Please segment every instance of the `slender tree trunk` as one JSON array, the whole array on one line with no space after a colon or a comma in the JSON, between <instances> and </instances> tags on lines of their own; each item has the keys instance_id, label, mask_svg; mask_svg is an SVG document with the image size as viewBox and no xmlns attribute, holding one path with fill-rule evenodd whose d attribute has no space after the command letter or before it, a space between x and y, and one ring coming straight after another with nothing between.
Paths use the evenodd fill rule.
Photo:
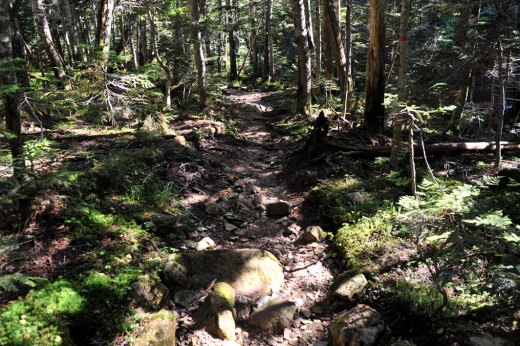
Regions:
<instances>
[{"instance_id":1,"label":"slender tree trunk","mask_svg":"<svg viewBox=\"0 0 520 346\"><path fill-rule=\"evenodd\" d=\"M399 38L399 56L400 60L398 78L398 105L394 111L392 148L391 157L391 167L396 170L398 167L398 157L401 145L401 136L402 120L400 114L400 109L407 101L407 79L408 57L407 53L408 45L408 36L407 38L409 16L410 14L410 0L402 0L400 19Z\"/></svg>"},{"instance_id":2,"label":"slender tree trunk","mask_svg":"<svg viewBox=\"0 0 520 346\"><path fill-rule=\"evenodd\" d=\"M315 26L316 30L315 31L315 47L316 45L315 54L315 79L319 82L321 78L322 54L322 32L321 9L321 0L316 0L316 15Z\"/></svg>"},{"instance_id":3,"label":"slender tree trunk","mask_svg":"<svg viewBox=\"0 0 520 346\"><path fill-rule=\"evenodd\" d=\"M258 58L258 46L257 17L256 19L257 13L257 5L256 1L251 1L251 15L250 22L251 26L250 43L251 47L250 48L251 54L250 52L251 61L253 69L253 76L256 77L260 75L260 72Z\"/></svg>"},{"instance_id":4,"label":"slender tree trunk","mask_svg":"<svg viewBox=\"0 0 520 346\"><path fill-rule=\"evenodd\" d=\"M64 64L63 59L60 55L54 44L49 24L43 3L43 0L31 0L32 9L35 21L36 29L49 58L55 77L59 79L59 83L63 88L66 76L64 69Z\"/></svg>"},{"instance_id":5,"label":"slender tree trunk","mask_svg":"<svg viewBox=\"0 0 520 346\"><path fill-rule=\"evenodd\" d=\"M237 70L237 65L236 50L237 50L235 38L235 31L234 27L235 23L234 14L234 8L235 4L233 0L227 0L226 6L227 8L228 23L229 27L228 32L229 56L229 60L230 64L229 69L229 80L233 81L237 80L238 75Z\"/></svg>"},{"instance_id":6,"label":"slender tree trunk","mask_svg":"<svg viewBox=\"0 0 520 346\"><path fill-rule=\"evenodd\" d=\"M153 11L149 5L147 9L148 18L150 23L151 30L151 40L153 53L158 63L165 73L166 74L165 95L165 104L167 108L171 107L171 100L170 91L172 83L173 77L171 70L163 60L159 53L157 45L159 35L159 31L155 20Z\"/></svg>"},{"instance_id":7,"label":"slender tree trunk","mask_svg":"<svg viewBox=\"0 0 520 346\"><path fill-rule=\"evenodd\" d=\"M194 53L194 58L198 76L197 80L199 99L199 104L201 108L205 108L207 104L206 79L206 69L205 64L204 53L202 47L202 34L199 28L200 17L199 13L204 11L199 11L199 5L198 0L189 0L190 13L190 17L193 25L192 32L193 45Z\"/></svg>"},{"instance_id":8,"label":"slender tree trunk","mask_svg":"<svg viewBox=\"0 0 520 346\"><path fill-rule=\"evenodd\" d=\"M347 0L347 10L345 19L346 23L346 30L345 49L347 68L347 77L349 81L348 86L349 84L349 92L352 92L354 87L354 83L352 67L352 7L352 0Z\"/></svg>"},{"instance_id":9,"label":"slender tree trunk","mask_svg":"<svg viewBox=\"0 0 520 346\"><path fill-rule=\"evenodd\" d=\"M11 24L11 28L13 36L12 45L12 54L13 56L24 60L17 63L16 76L17 82L23 86L23 87L28 88L30 83L28 72L28 47L22 35L17 18L20 8L23 4L23 0L16 0L13 4L11 8L10 18Z\"/></svg>"},{"instance_id":10,"label":"slender tree trunk","mask_svg":"<svg viewBox=\"0 0 520 346\"><path fill-rule=\"evenodd\" d=\"M139 66L143 66L149 62L148 50L147 29L147 22L145 17L141 17L138 24L138 48Z\"/></svg>"},{"instance_id":11,"label":"slender tree trunk","mask_svg":"<svg viewBox=\"0 0 520 346\"><path fill-rule=\"evenodd\" d=\"M314 50L315 48L315 43L313 26L312 22L311 9L311 1L309 0L305 0L304 2L304 6L306 22L307 31L309 48L310 50Z\"/></svg>"},{"instance_id":12,"label":"slender tree trunk","mask_svg":"<svg viewBox=\"0 0 520 346\"><path fill-rule=\"evenodd\" d=\"M23 156L23 145L21 139L21 124L18 100L18 93L10 91L2 94L6 124L6 129L10 134L8 140L12 156L14 177L21 182L25 167ZM10 15L11 9L10 0L0 0L0 67L5 70L0 76L0 87L7 87L12 86L17 83L14 65L14 59L12 47L14 34L11 27L11 20Z\"/></svg>"},{"instance_id":13,"label":"slender tree trunk","mask_svg":"<svg viewBox=\"0 0 520 346\"><path fill-rule=\"evenodd\" d=\"M303 114L307 114L310 107L310 95L312 83L311 72L311 63L310 52L308 42L306 20L304 8L304 0L292 0L295 34L298 52L298 76L297 111Z\"/></svg>"},{"instance_id":14,"label":"slender tree trunk","mask_svg":"<svg viewBox=\"0 0 520 346\"><path fill-rule=\"evenodd\" d=\"M498 79L499 97L499 108L497 114L497 127L495 139L496 144L495 155L495 167L498 168L500 167L502 157L501 155L502 153L500 144L503 132L504 118L506 103L505 77L504 72L503 59L504 51L501 39L499 35L497 47L498 51L497 57L498 69L498 74L497 81Z\"/></svg>"},{"instance_id":15,"label":"slender tree trunk","mask_svg":"<svg viewBox=\"0 0 520 346\"><path fill-rule=\"evenodd\" d=\"M370 45L369 49L367 73L366 84L365 112L364 116L365 122L364 126L367 132L372 134L381 133L383 129L385 108L383 104L384 100L385 85L384 74L384 58L385 36L384 14L385 10L384 6L385 0L370 0Z\"/></svg>"},{"instance_id":16,"label":"slender tree trunk","mask_svg":"<svg viewBox=\"0 0 520 346\"><path fill-rule=\"evenodd\" d=\"M110 48L111 33L113 17L114 4L115 0L100 0L98 7L97 21L96 42L96 49L100 52L102 61L106 63L108 59L108 55Z\"/></svg>"},{"instance_id":17,"label":"slender tree trunk","mask_svg":"<svg viewBox=\"0 0 520 346\"><path fill-rule=\"evenodd\" d=\"M273 44L272 21L272 0L266 0L265 28L264 60L263 81L271 81L274 77L274 63Z\"/></svg>"},{"instance_id":18,"label":"slender tree trunk","mask_svg":"<svg viewBox=\"0 0 520 346\"><path fill-rule=\"evenodd\" d=\"M347 67L345 52L343 45L338 17L335 11L333 0L324 0L324 16L327 24L324 28L330 41L331 47L334 53L334 60L336 63L336 67L338 71L341 98L343 106L343 114L346 110L345 108L348 96L348 90Z\"/></svg>"},{"instance_id":19,"label":"slender tree trunk","mask_svg":"<svg viewBox=\"0 0 520 346\"><path fill-rule=\"evenodd\" d=\"M130 49L132 56L132 67L133 71L137 71L139 66L139 63L137 50L134 43L134 36L136 36L135 39L136 43L138 40L138 36L133 34L134 30L134 28L133 24L129 23L129 28L128 26L129 34L129 41Z\"/></svg>"}]
</instances>

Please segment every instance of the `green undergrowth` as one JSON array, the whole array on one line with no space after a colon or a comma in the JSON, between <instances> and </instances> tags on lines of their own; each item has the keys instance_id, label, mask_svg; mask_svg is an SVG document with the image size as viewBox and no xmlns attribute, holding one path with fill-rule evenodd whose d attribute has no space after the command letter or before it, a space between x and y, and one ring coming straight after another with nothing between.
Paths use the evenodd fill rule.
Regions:
<instances>
[{"instance_id":1,"label":"green undergrowth","mask_svg":"<svg viewBox=\"0 0 520 346\"><path fill-rule=\"evenodd\" d=\"M371 290L382 292L390 304L402 309L406 308L410 314L430 318L440 315L451 318L478 315L480 319L496 319L496 315L485 316L488 308L503 312L503 324L513 328L516 322L514 314L519 308L520 262L520 226L518 222L518 206L520 195L520 182L510 173L508 180L500 176L483 178L473 181L439 178L434 180L423 177L419 185L417 197L407 196L402 186L402 179L383 174L367 178L349 176L316 187L308 193L304 206L314 214L309 219L317 220L332 230L336 229L334 240L338 252L344 259L347 270L366 273L372 280ZM387 194L389 190L377 189L383 179L401 189L401 194Z\"/></svg>"},{"instance_id":2,"label":"green undergrowth","mask_svg":"<svg viewBox=\"0 0 520 346\"><path fill-rule=\"evenodd\" d=\"M46 273L46 278L18 273L0 276L0 292L19 293L19 297L0 308L0 345L59 345L104 343L131 332L136 319L130 305L132 297L132 283L145 273L158 280L163 258L173 249L166 239L157 234L153 219L144 220L142 214L162 215L164 219L181 220L189 223L191 218L182 208L178 187L168 173L167 164L175 161L176 147L161 144L145 147L137 140L114 145L110 154L96 148L82 147L81 151L69 150L58 153L71 158L57 161L56 166L36 167L38 174L29 175L24 185L19 186L12 180L1 180L0 185L0 204L2 213L16 213L16 200L22 200L28 203L26 214L32 215L34 222L45 224L41 229L48 245L55 241L66 245L55 254L49 254L57 264L67 259L67 266L56 272ZM4 230L0 235L0 255L8 258L30 258L32 249L24 248L10 232ZM57 154L55 144L43 142L40 148L44 159L47 148ZM175 236L175 224L161 224L163 231ZM1 226L15 230L19 225L12 223ZM18 216L8 218L13 222Z\"/></svg>"},{"instance_id":3,"label":"green undergrowth","mask_svg":"<svg viewBox=\"0 0 520 346\"><path fill-rule=\"evenodd\" d=\"M290 136L298 140L300 140L308 136L312 129L312 127L307 122L297 121L293 121L286 123L277 123L275 126L279 133L283 136Z\"/></svg>"}]
</instances>

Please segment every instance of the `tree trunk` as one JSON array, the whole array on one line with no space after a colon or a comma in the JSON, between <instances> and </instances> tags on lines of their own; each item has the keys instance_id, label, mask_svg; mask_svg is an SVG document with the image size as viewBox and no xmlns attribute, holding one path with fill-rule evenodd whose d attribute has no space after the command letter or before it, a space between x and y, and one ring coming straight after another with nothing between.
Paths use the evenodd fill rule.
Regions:
<instances>
[{"instance_id":1,"label":"tree trunk","mask_svg":"<svg viewBox=\"0 0 520 346\"><path fill-rule=\"evenodd\" d=\"M6 129L10 134L8 140L12 157L14 177L20 181L22 180L25 166L23 155L23 145L21 139L21 124L18 100L18 94L15 90L2 93L6 123ZM0 73L0 87L4 88L14 86L17 82L16 78L13 52L12 48L14 32L12 31L10 14L11 10L9 0L0 0L0 67L6 72Z\"/></svg>"},{"instance_id":2,"label":"tree trunk","mask_svg":"<svg viewBox=\"0 0 520 346\"><path fill-rule=\"evenodd\" d=\"M410 12L410 0L402 0L400 19L399 38L399 56L400 60L398 78L398 106L394 111L392 148L391 161L391 165L393 169L398 169L398 157L401 145L401 134L402 122L399 114L399 110L407 101L407 79L408 57L407 55L408 41L407 33L408 29L408 24Z\"/></svg>"},{"instance_id":3,"label":"tree trunk","mask_svg":"<svg viewBox=\"0 0 520 346\"><path fill-rule=\"evenodd\" d=\"M49 24L43 3L43 0L31 0L33 14L35 21L36 29L50 60L54 75L59 81L60 86L63 87L66 79L66 75L64 69L64 64L63 59L60 55L54 44Z\"/></svg>"},{"instance_id":4,"label":"tree trunk","mask_svg":"<svg viewBox=\"0 0 520 346\"><path fill-rule=\"evenodd\" d=\"M498 74L499 102L499 108L497 114L497 127L495 137L495 142L497 143L495 151L495 158L494 162L497 169L500 167L502 156L501 147L502 146L498 145L501 141L503 130L504 120L504 116L506 104L506 95L504 70L503 61L504 50L500 36L499 35L497 45L498 55L497 53Z\"/></svg>"},{"instance_id":5,"label":"tree trunk","mask_svg":"<svg viewBox=\"0 0 520 346\"><path fill-rule=\"evenodd\" d=\"M334 71L333 58L332 45L329 30L326 29L329 25L329 20L326 14L326 8L327 4L325 0L322 0L322 9L323 7L322 14L322 44L323 62L325 66L325 78L328 80L332 80L334 77Z\"/></svg>"},{"instance_id":6,"label":"tree trunk","mask_svg":"<svg viewBox=\"0 0 520 346\"><path fill-rule=\"evenodd\" d=\"M149 62L148 49L147 32L146 34L147 28L147 23L145 17L141 17L138 22L138 61L140 66L143 66Z\"/></svg>"},{"instance_id":7,"label":"tree trunk","mask_svg":"<svg viewBox=\"0 0 520 346\"><path fill-rule=\"evenodd\" d=\"M383 129L385 108L383 104L384 100L385 85L384 74L384 57L385 37L384 8L385 0L370 0L370 46L369 50L367 71L366 84L365 112L364 117L365 122L364 126L367 132L371 134L381 133Z\"/></svg>"},{"instance_id":8,"label":"tree trunk","mask_svg":"<svg viewBox=\"0 0 520 346\"><path fill-rule=\"evenodd\" d=\"M266 3L265 26L265 35L264 54L264 58L263 81L271 81L274 77L274 63L273 44L272 21L272 0L267 0Z\"/></svg>"},{"instance_id":9,"label":"tree trunk","mask_svg":"<svg viewBox=\"0 0 520 346\"><path fill-rule=\"evenodd\" d=\"M293 10L293 14L296 40L298 52L298 82L297 105L297 111L300 113L305 114L309 111L310 105L310 94L312 85L311 72L311 61L307 34L305 13L304 8L304 0L292 0Z\"/></svg>"},{"instance_id":10,"label":"tree trunk","mask_svg":"<svg viewBox=\"0 0 520 346\"><path fill-rule=\"evenodd\" d=\"M171 70L163 60L159 53L158 49L157 44L159 33L158 27L154 17L153 11L149 5L147 9L148 18L150 23L151 30L152 47L153 53L157 61L160 66L164 71L166 75L165 92L165 103L166 107L171 108L171 100L170 91L172 83L173 77Z\"/></svg>"},{"instance_id":11,"label":"tree trunk","mask_svg":"<svg viewBox=\"0 0 520 346\"><path fill-rule=\"evenodd\" d=\"M192 34L194 54L194 58L197 71L197 80L199 99L199 104L201 108L205 108L207 104L206 79L206 70L204 58L204 53L202 47L202 34L199 28L200 17L199 13L204 11L199 11L199 5L198 0L189 0L190 16L193 26L192 30Z\"/></svg>"},{"instance_id":12,"label":"tree trunk","mask_svg":"<svg viewBox=\"0 0 520 346\"><path fill-rule=\"evenodd\" d=\"M346 23L346 30L345 49L347 68L347 75L349 88L349 92L352 92L354 87L354 83L352 67L352 0L347 0L347 10L345 19Z\"/></svg>"},{"instance_id":13,"label":"tree trunk","mask_svg":"<svg viewBox=\"0 0 520 346\"><path fill-rule=\"evenodd\" d=\"M105 63L108 61L108 55L110 48L110 43L113 15L114 4L115 0L100 0L98 7L97 19L96 42L96 47L101 56L102 61Z\"/></svg>"},{"instance_id":14,"label":"tree trunk","mask_svg":"<svg viewBox=\"0 0 520 346\"><path fill-rule=\"evenodd\" d=\"M257 17L256 19L257 13L257 5L256 1L251 1L251 17L250 19L251 23L250 45L251 45L250 49L251 53L250 54L253 72L252 73L255 78L260 75L260 71L258 59L258 44Z\"/></svg>"},{"instance_id":15,"label":"tree trunk","mask_svg":"<svg viewBox=\"0 0 520 346\"><path fill-rule=\"evenodd\" d=\"M320 85L321 74L322 48L322 32L321 9L321 0L316 0L316 12L315 29L316 27L315 34L315 78Z\"/></svg>"},{"instance_id":16,"label":"tree trunk","mask_svg":"<svg viewBox=\"0 0 520 346\"><path fill-rule=\"evenodd\" d=\"M337 14L336 14L333 0L324 0L324 16L326 19L326 25L324 28L330 41L331 47L334 53L334 59L338 72L342 104L344 105L343 112L345 112L345 107L348 96L348 90L347 67L345 52L341 36L341 32Z\"/></svg>"},{"instance_id":17,"label":"tree trunk","mask_svg":"<svg viewBox=\"0 0 520 346\"><path fill-rule=\"evenodd\" d=\"M235 26L234 13L234 8L235 4L234 4L233 0L227 0L226 6L227 8L228 23L229 27L228 32L229 56L229 64L230 62L229 71L229 79L231 82L237 80L238 75L237 70L237 65L236 52L237 48L236 46L234 24Z\"/></svg>"},{"instance_id":18,"label":"tree trunk","mask_svg":"<svg viewBox=\"0 0 520 346\"><path fill-rule=\"evenodd\" d=\"M315 48L315 44L314 35L311 12L310 13L311 7L311 1L309 0L304 0L304 8L305 12L306 24L308 38L308 42L310 50L314 50Z\"/></svg>"}]
</instances>

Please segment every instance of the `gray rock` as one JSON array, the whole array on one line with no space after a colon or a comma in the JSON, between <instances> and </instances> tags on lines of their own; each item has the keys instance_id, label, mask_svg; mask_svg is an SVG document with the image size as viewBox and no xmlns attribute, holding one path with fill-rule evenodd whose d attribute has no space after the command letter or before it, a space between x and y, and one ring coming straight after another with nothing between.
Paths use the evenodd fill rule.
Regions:
<instances>
[{"instance_id":1,"label":"gray rock","mask_svg":"<svg viewBox=\"0 0 520 346\"><path fill-rule=\"evenodd\" d=\"M474 336L469 338L469 345L472 346L514 346L513 342L511 342L503 338L493 336L488 334L483 334L485 335L478 336Z\"/></svg>"},{"instance_id":2,"label":"gray rock","mask_svg":"<svg viewBox=\"0 0 520 346\"><path fill-rule=\"evenodd\" d=\"M154 314L147 314L141 319L140 323L141 327L136 330L141 331L141 334L134 336L133 345L138 346L163 345L168 346L174 346L176 343L176 314L170 311L164 309Z\"/></svg>"},{"instance_id":3,"label":"gray rock","mask_svg":"<svg viewBox=\"0 0 520 346\"><path fill-rule=\"evenodd\" d=\"M230 223L227 223L227 221L224 225L225 230L228 231L233 231L237 229L237 228L239 228L234 225Z\"/></svg>"},{"instance_id":4,"label":"gray rock","mask_svg":"<svg viewBox=\"0 0 520 346\"><path fill-rule=\"evenodd\" d=\"M304 230L303 237L304 241L308 243L319 242L325 239L326 235L326 234L320 226L309 226Z\"/></svg>"},{"instance_id":5,"label":"gray rock","mask_svg":"<svg viewBox=\"0 0 520 346\"><path fill-rule=\"evenodd\" d=\"M215 242L210 238L209 237L205 237L197 243L196 248L197 251L203 251L209 248L211 248L215 246Z\"/></svg>"},{"instance_id":6,"label":"gray rock","mask_svg":"<svg viewBox=\"0 0 520 346\"><path fill-rule=\"evenodd\" d=\"M297 308L295 303L279 298L275 298L255 310L250 316L248 321L250 325L256 326L263 330L272 330L276 333L281 333L286 328L290 327L291 323L293 320Z\"/></svg>"},{"instance_id":7,"label":"gray rock","mask_svg":"<svg viewBox=\"0 0 520 346\"><path fill-rule=\"evenodd\" d=\"M366 305L360 304L350 310L342 313L334 319L330 326L332 342L332 346L342 346L346 345L357 346L368 346L375 345L379 338L386 328L382 319L378 312Z\"/></svg>"},{"instance_id":8,"label":"gray rock","mask_svg":"<svg viewBox=\"0 0 520 346\"><path fill-rule=\"evenodd\" d=\"M132 284L133 292L132 305L140 312L147 312L157 310L162 300L167 292L167 288L161 283L153 279L148 275L143 275L138 278L138 280Z\"/></svg>"},{"instance_id":9,"label":"gray rock","mask_svg":"<svg viewBox=\"0 0 520 346\"><path fill-rule=\"evenodd\" d=\"M174 302L179 305L183 307L187 307L191 305L196 302L196 301L202 297L202 292L198 291L183 289L175 291L174 296Z\"/></svg>"},{"instance_id":10,"label":"gray rock","mask_svg":"<svg viewBox=\"0 0 520 346\"><path fill-rule=\"evenodd\" d=\"M257 207L258 208L264 206L267 202L267 198L264 196L260 194L255 194L254 199L254 203Z\"/></svg>"},{"instance_id":11,"label":"gray rock","mask_svg":"<svg viewBox=\"0 0 520 346\"><path fill-rule=\"evenodd\" d=\"M178 255L172 255L167 261L164 267L163 271L165 279L167 284L172 285L182 285L186 283L188 278L188 271L185 265L184 265L182 256Z\"/></svg>"},{"instance_id":12,"label":"gray rock","mask_svg":"<svg viewBox=\"0 0 520 346\"><path fill-rule=\"evenodd\" d=\"M268 216L275 217L279 217L288 216L290 213L290 205L288 202L284 201L277 201L279 202L270 203L266 205L266 211Z\"/></svg>"},{"instance_id":13,"label":"gray rock","mask_svg":"<svg viewBox=\"0 0 520 346\"><path fill-rule=\"evenodd\" d=\"M334 281L331 286L330 290L332 295L339 297L346 298L349 300L351 300L361 293L368 283L368 282L364 275L360 274L353 276L350 272L346 272L339 275Z\"/></svg>"},{"instance_id":14,"label":"gray rock","mask_svg":"<svg viewBox=\"0 0 520 346\"><path fill-rule=\"evenodd\" d=\"M358 192L348 193L348 198L355 204L363 204L366 200L366 198L362 193Z\"/></svg>"},{"instance_id":15,"label":"gray rock","mask_svg":"<svg viewBox=\"0 0 520 346\"><path fill-rule=\"evenodd\" d=\"M186 146L187 144L187 142L184 136L180 135L174 137L173 142L179 145Z\"/></svg>"},{"instance_id":16,"label":"gray rock","mask_svg":"<svg viewBox=\"0 0 520 346\"><path fill-rule=\"evenodd\" d=\"M225 207L220 204L214 203L208 203L205 210L206 210L206 213L212 216L222 216L226 214L226 210Z\"/></svg>"}]
</instances>

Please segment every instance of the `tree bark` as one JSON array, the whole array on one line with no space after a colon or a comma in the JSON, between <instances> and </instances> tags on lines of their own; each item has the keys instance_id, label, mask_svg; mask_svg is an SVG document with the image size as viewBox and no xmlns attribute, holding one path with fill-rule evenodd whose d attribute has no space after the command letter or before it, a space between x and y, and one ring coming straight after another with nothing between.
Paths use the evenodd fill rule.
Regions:
<instances>
[{"instance_id":1,"label":"tree bark","mask_svg":"<svg viewBox=\"0 0 520 346\"><path fill-rule=\"evenodd\" d=\"M54 43L49 24L43 3L43 0L31 0L32 9L37 32L48 55L55 76L58 80L61 87L63 87L66 79L66 75L64 69L64 64L63 60L54 44Z\"/></svg>"},{"instance_id":2,"label":"tree bark","mask_svg":"<svg viewBox=\"0 0 520 346\"><path fill-rule=\"evenodd\" d=\"M10 134L8 140L12 157L14 177L20 181L22 180L25 166L23 155L23 145L21 139L21 124L18 100L18 93L16 90L12 91L4 91L2 94L6 123L6 129ZM0 0L0 68L5 71L0 74L0 88L13 87L17 84L12 46L14 33L11 27L11 7L9 0Z\"/></svg>"},{"instance_id":3,"label":"tree bark","mask_svg":"<svg viewBox=\"0 0 520 346\"><path fill-rule=\"evenodd\" d=\"M326 19L326 25L324 28L330 41L331 47L334 53L334 59L338 73L342 104L345 105L348 97L347 63L341 35L340 24L339 26L338 16L335 11L333 0L324 0L324 16Z\"/></svg>"},{"instance_id":4,"label":"tree bark","mask_svg":"<svg viewBox=\"0 0 520 346\"><path fill-rule=\"evenodd\" d=\"M314 50L315 48L315 42L314 35L311 12L310 13L311 7L311 1L309 0L304 0L304 7L306 22L306 24L308 39L309 50Z\"/></svg>"},{"instance_id":5,"label":"tree bark","mask_svg":"<svg viewBox=\"0 0 520 346\"><path fill-rule=\"evenodd\" d=\"M311 61L308 41L308 37L304 7L304 0L292 0L295 34L298 52L298 82L297 105L297 111L303 114L307 114L310 107L310 94L312 85L311 70Z\"/></svg>"},{"instance_id":6,"label":"tree bark","mask_svg":"<svg viewBox=\"0 0 520 346\"><path fill-rule=\"evenodd\" d=\"M399 110L407 101L407 80L408 58L407 54L408 42L407 31L408 33L408 24L410 12L410 0L402 0L400 19L399 38L399 56L400 60L398 76L398 106L394 109L393 130L391 161L391 165L393 169L398 169L398 157L401 145L401 134L402 122L399 114Z\"/></svg>"},{"instance_id":7,"label":"tree bark","mask_svg":"<svg viewBox=\"0 0 520 346\"><path fill-rule=\"evenodd\" d=\"M146 34L147 28L147 22L145 17L141 17L138 21L138 27L137 31L138 35L138 58L139 66L143 66L149 62L148 46L147 33Z\"/></svg>"},{"instance_id":8,"label":"tree bark","mask_svg":"<svg viewBox=\"0 0 520 346\"><path fill-rule=\"evenodd\" d=\"M266 0L265 27L265 35L264 54L264 58L263 81L271 81L274 77L274 63L273 44L272 21L272 0Z\"/></svg>"},{"instance_id":9,"label":"tree bark","mask_svg":"<svg viewBox=\"0 0 520 346\"><path fill-rule=\"evenodd\" d=\"M114 4L115 0L100 0L98 7L97 19L96 42L96 47L101 56L102 61L105 63L108 61L108 55L110 48L110 43L113 15Z\"/></svg>"},{"instance_id":10,"label":"tree bark","mask_svg":"<svg viewBox=\"0 0 520 346\"><path fill-rule=\"evenodd\" d=\"M322 54L322 32L321 9L321 0L316 0L316 5L315 36L315 47L316 45L315 52L315 79L319 82L321 78Z\"/></svg>"},{"instance_id":11,"label":"tree bark","mask_svg":"<svg viewBox=\"0 0 520 346\"><path fill-rule=\"evenodd\" d=\"M148 18L150 23L151 31L152 47L153 53L158 63L165 73L166 74L165 93L165 104L167 108L171 107L171 100L170 91L172 83L173 77L171 70L163 60L159 53L157 45L158 38L159 32L152 8L149 6L147 6L147 10Z\"/></svg>"},{"instance_id":12,"label":"tree bark","mask_svg":"<svg viewBox=\"0 0 520 346\"><path fill-rule=\"evenodd\" d=\"M371 134L381 133L383 129L385 108L383 104L384 100L385 85L384 74L384 57L385 37L384 8L385 0L370 0L370 46L369 50L366 83L365 113L364 118L365 122L364 126L367 132Z\"/></svg>"},{"instance_id":13,"label":"tree bark","mask_svg":"<svg viewBox=\"0 0 520 346\"><path fill-rule=\"evenodd\" d=\"M237 80L238 76L237 69L237 63L236 52L237 48L236 46L234 24L235 26L234 12L234 8L235 4L233 0L227 0L226 7L227 7L228 25L229 25L228 32L229 56L230 65L229 68L229 79L231 82Z\"/></svg>"},{"instance_id":14,"label":"tree bark","mask_svg":"<svg viewBox=\"0 0 520 346\"><path fill-rule=\"evenodd\" d=\"M202 47L202 34L199 28L200 15L199 6L199 0L189 0L190 14L191 21L193 26L192 30L192 34L194 54L194 58L197 71L197 80L199 99L199 104L201 108L205 108L207 105L206 78L206 69L205 64L204 53Z\"/></svg>"}]
</instances>

